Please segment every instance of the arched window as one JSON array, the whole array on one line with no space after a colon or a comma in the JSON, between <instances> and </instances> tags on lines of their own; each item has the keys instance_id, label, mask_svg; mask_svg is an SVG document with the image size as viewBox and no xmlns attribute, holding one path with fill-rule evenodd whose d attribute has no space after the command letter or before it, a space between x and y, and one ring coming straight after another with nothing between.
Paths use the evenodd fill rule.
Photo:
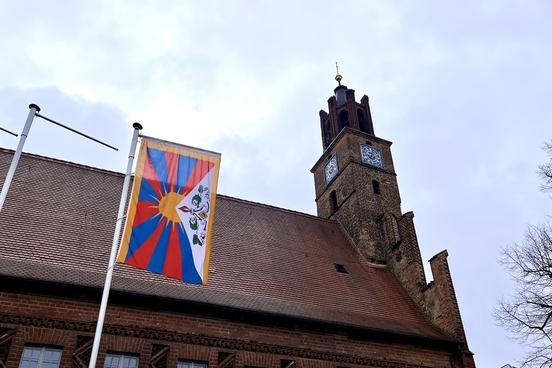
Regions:
<instances>
[{"instance_id":1,"label":"arched window","mask_svg":"<svg viewBox=\"0 0 552 368\"><path fill-rule=\"evenodd\" d=\"M349 126L349 120L348 113L346 110L342 110L339 114L339 129L340 131L344 128Z\"/></svg>"},{"instance_id":2,"label":"arched window","mask_svg":"<svg viewBox=\"0 0 552 368\"><path fill-rule=\"evenodd\" d=\"M360 130L363 132L371 134L370 133L369 127L365 116L365 114L363 110L359 108L358 110L357 108L357 114L359 125Z\"/></svg>"},{"instance_id":3,"label":"arched window","mask_svg":"<svg viewBox=\"0 0 552 368\"><path fill-rule=\"evenodd\" d=\"M330 121L328 120L327 119L324 123L324 134L325 146L328 147L332 140L330 129Z\"/></svg>"},{"instance_id":4,"label":"arched window","mask_svg":"<svg viewBox=\"0 0 552 368\"><path fill-rule=\"evenodd\" d=\"M380 183L378 181L374 180L372 181L373 191L376 194L380 194Z\"/></svg>"},{"instance_id":5,"label":"arched window","mask_svg":"<svg viewBox=\"0 0 552 368\"><path fill-rule=\"evenodd\" d=\"M330 204L331 214L335 213L336 212L338 207L337 202L337 198L335 190L332 190L330 194Z\"/></svg>"}]
</instances>

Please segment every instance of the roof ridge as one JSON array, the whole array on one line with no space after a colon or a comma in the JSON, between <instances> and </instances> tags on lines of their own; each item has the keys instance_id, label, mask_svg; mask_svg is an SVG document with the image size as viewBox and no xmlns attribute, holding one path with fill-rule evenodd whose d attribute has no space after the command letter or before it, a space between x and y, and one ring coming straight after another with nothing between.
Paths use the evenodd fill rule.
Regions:
<instances>
[{"instance_id":1,"label":"roof ridge","mask_svg":"<svg viewBox=\"0 0 552 368\"><path fill-rule=\"evenodd\" d=\"M22 152L22 156L30 157L46 161L58 163L80 168L91 170L117 176L123 177L124 173L78 163L74 162L27 152ZM269 208L306 217L332 223L337 223L337 220L326 219L307 213L276 206L235 197L219 193L217 193L217 196L222 197L226 199L267 208ZM12 153L16 152L14 150L0 147L0 152Z\"/></svg>"},{"instance_id":2,"label":"roof ridge","mask_svg":"<svg viewBox=\"0 0 552 368\"><path fill-rule=\"evenodd\" d=\"M339 223L335 220L322 218L318 216L307 213L276 206L274 205L267 204L244 199L218 193L217 192L217 196L222 197L226 199L244 203L277 210L294 214L326 222L333 223Z\"/></svg>"},{"instance_id":3,"label":"roof ridge","mask_svg":"<svg viewBox=\"0 0 552 368\"><path fill-rule=\"evenodd\" d=\"M46 161L58 163L76 167L83 168L104 173L122 177L126 174L120 172L104 169L97 167L69 161L56 158L50 157L28 152L22 152L22 156L30 157ZM0 152L12 153L13 154L16 150L0 147Z\"/></svg>"}]
</instances>

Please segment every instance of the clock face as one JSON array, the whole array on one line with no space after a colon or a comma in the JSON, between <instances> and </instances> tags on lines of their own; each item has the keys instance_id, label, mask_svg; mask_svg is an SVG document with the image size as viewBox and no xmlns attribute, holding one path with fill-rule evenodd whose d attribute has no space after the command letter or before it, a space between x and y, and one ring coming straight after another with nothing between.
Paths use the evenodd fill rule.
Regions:
<instances>
[{"instance_id":1,"label":"clock face","mask_svg":"<svg viewBox=\"0 0 552 368\"><path fill-rule=\"evenodd\" d=\"M360 144L361 156L362 163L374 166L383 169L383 163L381 150L372 146L364 144Z\"/></svg>"},{"instance_id":2,"label":"clock face","mask_svg":"<svg viewBox=\"0 0 552 368\"><path fill-rule=\"evenodd\" d=\"M337 158L335 154L331 156L327 162L324 167L325 180L326 184L330 183L337 175L339 172L337 160Z\"/></svg>"}]
</instances>

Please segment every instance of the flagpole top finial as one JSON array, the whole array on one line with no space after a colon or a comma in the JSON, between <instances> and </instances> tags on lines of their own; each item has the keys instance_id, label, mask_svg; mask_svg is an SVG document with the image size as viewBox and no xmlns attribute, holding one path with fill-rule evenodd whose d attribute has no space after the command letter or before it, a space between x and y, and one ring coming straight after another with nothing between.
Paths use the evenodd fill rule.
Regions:
<instances>
[{"instance_id":1,"label":"flagpole top finial","mask_svg":"<svg viewBox=\"0 0 552 368\"><path fill-rule=\"evenodd\" d=\"M141 130L143 129L143 126L138 122L134 122L132 126L134 129Z\"/></svg>"},{"instance_id":2,"label":"flagpole top finial","mask_svg":"<svg viewBox=\"0 0 552 368\"><path fill-rule=\"evenodd\" d=\"M335 79L338 83L339 86L341 86L341 81L343 77L339 73L338 63L336 61L336 69L337 75L336 73Z\"/></svg>"},{"instance_id":3,"label":"flagpole top finial","mask_svg":"<svg viewBox=\"0 0 552 368\"><path fill-rule=\"evenodd\" d=\"M29 109L33 108L37 111L35 112L40 112L41 110L39 106L36 104L32 103L29 105Z\"/></svg>"}]
</instances>

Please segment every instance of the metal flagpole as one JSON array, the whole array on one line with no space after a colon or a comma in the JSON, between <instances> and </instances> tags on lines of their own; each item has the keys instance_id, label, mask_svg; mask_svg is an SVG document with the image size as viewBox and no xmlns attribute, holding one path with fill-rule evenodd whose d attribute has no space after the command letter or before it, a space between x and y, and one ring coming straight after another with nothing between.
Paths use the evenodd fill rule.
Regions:
<instances>
[{"instance_id":1,"label":"metal flagpole","mask_svg":"<svg viewBox=\"0 0 552 368\"><path fill-rule=\"evenodd\" d=\"M25 124L16 150L12 159L11 164L6 175L0 195L0 213L1 211L8 192L20 158L25 141L29 133L35 114L40 111L40 107L34 103L29 105L30 110Z\"/></svg>"},{"instance_id":2,"label":"metal flagpole","mask_svg":"<svg viewBox=\"0 0 552 368\"><path fill-rule=\"evenodd\" d=\"M89 366L89 368L95 368L97 359L106 310L107 304L115 262L123 220L131 173L139 133L142 128L141 124L135 122L133 125L134 130L131 143L126 172L124 180L115 229L113 238L111 251L103 292L96 329Z\"/></svg>"}]
</instances>

